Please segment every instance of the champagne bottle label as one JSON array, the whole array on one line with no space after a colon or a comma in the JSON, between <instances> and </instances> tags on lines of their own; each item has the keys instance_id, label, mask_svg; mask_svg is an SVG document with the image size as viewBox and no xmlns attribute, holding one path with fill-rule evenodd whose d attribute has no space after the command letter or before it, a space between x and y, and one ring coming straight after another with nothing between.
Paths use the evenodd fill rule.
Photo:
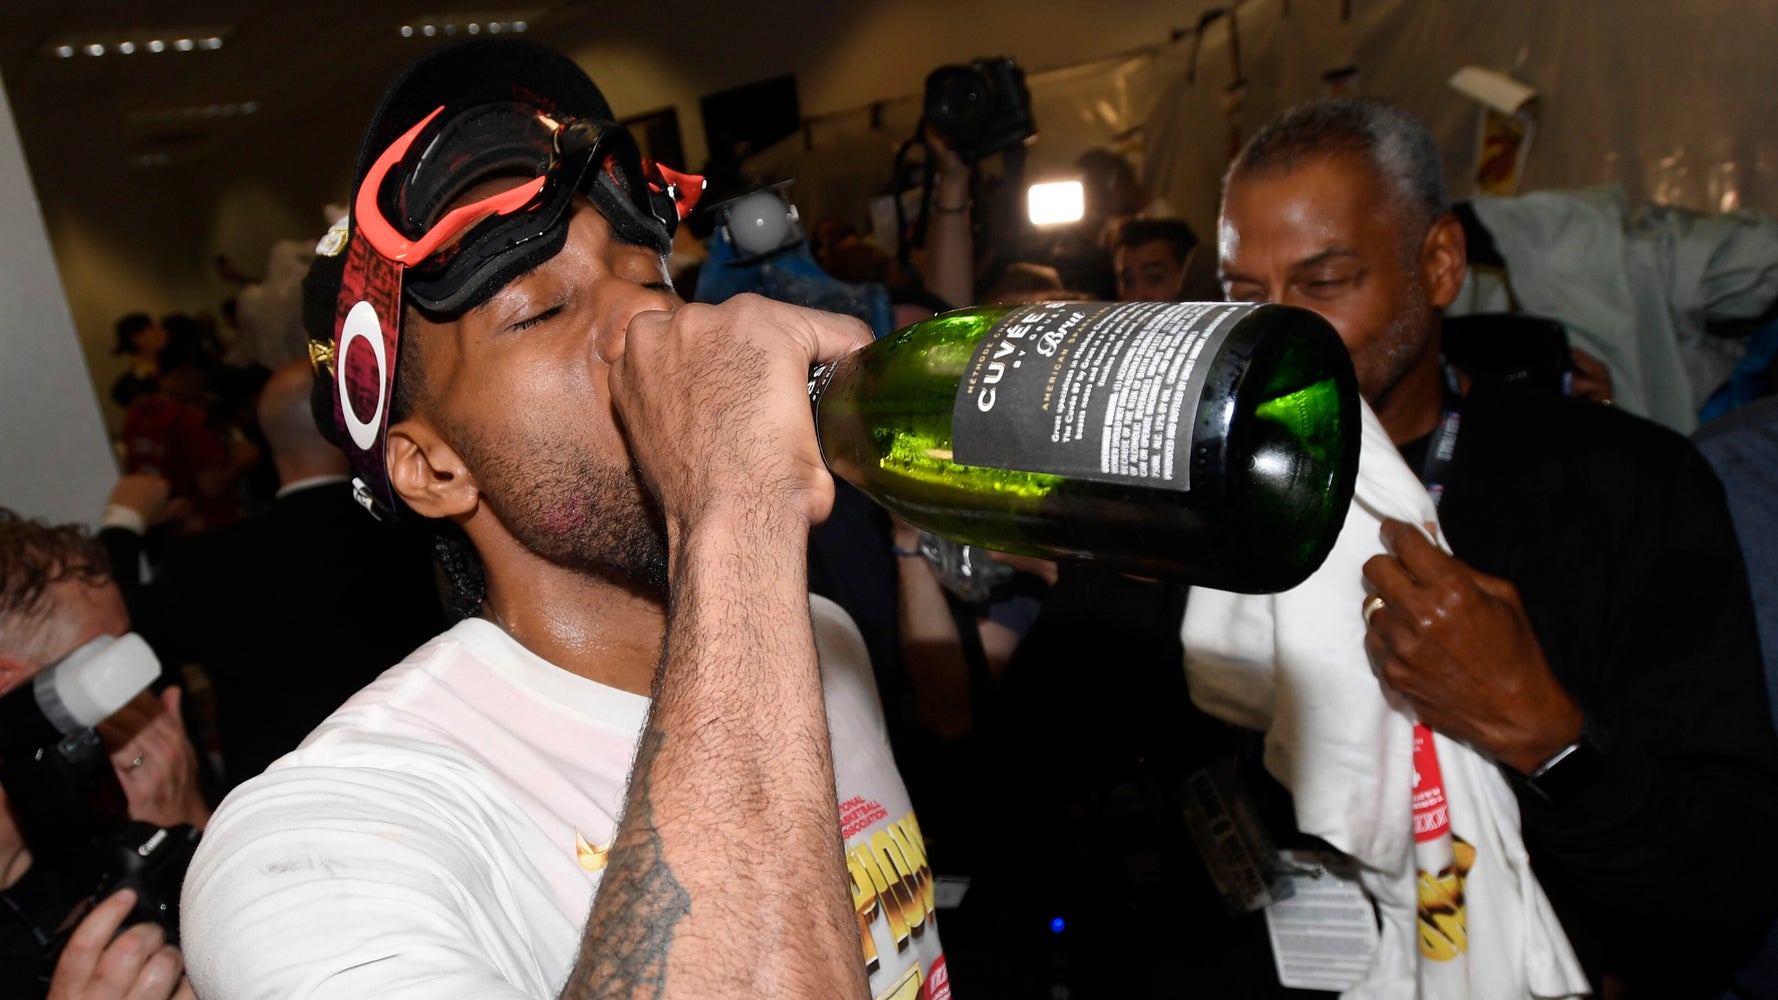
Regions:
<instances>
[{"instance_id":1,"label":"champagne bottle label","mask_svg":"<svg viewBox=\"0 0 1778 1000\"><path fill-rule=\"evenodd\" d=\"M1059 475L1103 482L1188 490L1192 428L1211 364L1229 330L1256 306L1230 303L1045 303L1012 309L982 338L959 384L952 423L953 460L960 464Z\"/></svg>"}]
</instances>

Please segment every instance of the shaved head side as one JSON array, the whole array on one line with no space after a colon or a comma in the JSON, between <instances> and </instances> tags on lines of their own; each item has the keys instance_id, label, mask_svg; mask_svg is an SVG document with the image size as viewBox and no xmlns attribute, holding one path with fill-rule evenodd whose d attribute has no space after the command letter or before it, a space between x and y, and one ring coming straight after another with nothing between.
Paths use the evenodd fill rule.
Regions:
<instances>
[{"instance_id":1,"label":"shaved head side","mask_svg":"<svg viewBox=\"0 0 1778 1000\"><path fill-rule=\"evenodd\" d=\"M278 468L281 481L288 483L296 479L322 475L344 474L349 469L345 455L322 436L316 423L312 402L315 375L308 361L294 361L275 371L262 390L256 415Z\"/></svg>"}]
</instances>

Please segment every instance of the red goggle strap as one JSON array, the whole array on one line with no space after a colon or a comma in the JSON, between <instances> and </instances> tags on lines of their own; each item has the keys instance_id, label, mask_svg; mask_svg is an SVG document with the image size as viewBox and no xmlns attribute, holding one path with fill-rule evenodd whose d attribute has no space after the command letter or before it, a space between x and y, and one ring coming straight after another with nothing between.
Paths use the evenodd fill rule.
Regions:
<instances>
[{"instance_id":1,"label":"red goggle strap","mask_svg":"<svg viewBox=\"0 0 1778 1000\"><path fill-rule=\"evenodd\" d=\"M682 222L695 207L706 186L706 179L701 175L680 172L647 158L642 158L642 169L651 189L661 193L670 193L675 202L678 217Z\"/></svg>"},{"instance_id":2,"label":"red goggle strap","mask_svg":"<svg viewBox=\"0 0 1778 1000\"><path fill-rule=\"evenodd\" d=\"M405 155L420 132L445 109L441 106L392 143L375 161L360 185L354 212L359 230L379 255L398 264L411 264L426 259L475 223L490 215L504 215L526 208L544 187L547 177L540 176L525 184L453 210L434 223L420 240L410 241L387 221L380 210L378 194L388 173Z\"/></svg>"}]
</instances>

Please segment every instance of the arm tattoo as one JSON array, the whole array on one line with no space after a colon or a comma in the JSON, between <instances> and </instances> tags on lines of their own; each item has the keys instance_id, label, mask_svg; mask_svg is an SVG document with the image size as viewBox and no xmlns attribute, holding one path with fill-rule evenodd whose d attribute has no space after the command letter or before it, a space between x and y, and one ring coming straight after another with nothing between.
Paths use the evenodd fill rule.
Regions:
<instances>
[{"instance_id":1,"label":"arm tattoo","mask_svg":"<svg viewBox=\"0 0 1778 1000\"><path fill-rule=\"evenodd\" d=\"M567 1000L612 1000L638 998L659 999L665 992L669 953L676 924L690 911L690 896L674 878L666 862L662 840L652 817L652 769L666 734L651 728L644 735L634 769L636 785L623 825L624 831L598 893L593 928L563 996Z\"/></svg>"}]
</instances>

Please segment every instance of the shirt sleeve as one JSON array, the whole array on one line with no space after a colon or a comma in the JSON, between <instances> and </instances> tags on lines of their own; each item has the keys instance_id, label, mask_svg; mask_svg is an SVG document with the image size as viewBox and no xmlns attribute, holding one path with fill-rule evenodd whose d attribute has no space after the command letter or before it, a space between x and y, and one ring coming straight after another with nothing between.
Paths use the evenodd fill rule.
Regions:
<instances>
[{"instance_id":1,"label":"shirt sleeve","mask_svg":"<svg viewBox=\"0 0 1778 1000\"><path fill-rule=\"evenodd\" d=\"M474 838L461 837L436 800L397 777L353 769L292 767L269 773L232 794L207 830L184 884L181 929L187 969L199 996L232 1000L394 998L509 1000L554 995L555 988L507 967L488 945L491 889L486 859L472 859Z\"/></svg>"}]
</instances>

